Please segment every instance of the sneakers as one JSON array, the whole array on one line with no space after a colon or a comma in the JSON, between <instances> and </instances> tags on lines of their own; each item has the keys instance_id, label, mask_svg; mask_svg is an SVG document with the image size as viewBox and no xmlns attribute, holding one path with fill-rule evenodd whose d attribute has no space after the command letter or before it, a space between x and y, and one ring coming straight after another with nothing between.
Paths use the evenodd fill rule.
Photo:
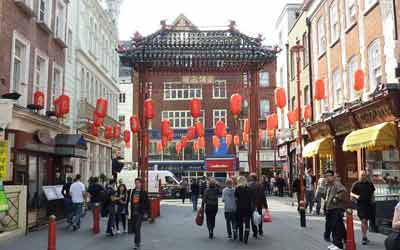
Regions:
<instances>
[{"instance_id":1,"label":"sneakers","mask_svg":"<svg viewBox=\"0 0 400 250\"><path fill-rule=\"evenodd\" d=\"M122 231L118 230L117 229L116 234L121 234L121 232Z\"/></svg>"},{"instance_id":2,"label":"sneakers","mask_svg":"<svg viewBox=\"0 0 400 250\"><path fill-rule=\"evenodd\" d=\"M140 246L136 245L132 248L135 250L140 249Z\"/></svg>"},{"instance_id":3,"label":"sneakers","mask_svg":"<svg viewBox=\"0 0 400 250\"><path fill-rule=\"evenodd\" d=\"M124 229L123 232L124 234L128 233L127 229Z\"/></svg>"},{"instance_id":4,"label":"sneakers","mask_svg":"<svg viewBox=\"0 0 400 250\"><path fill-rule=\"evenodd\" d=\"M362 241L362 245L366 245L370 243L371 242L367 239L369 238L363 238Z\"/></svg>"}]
</instances>

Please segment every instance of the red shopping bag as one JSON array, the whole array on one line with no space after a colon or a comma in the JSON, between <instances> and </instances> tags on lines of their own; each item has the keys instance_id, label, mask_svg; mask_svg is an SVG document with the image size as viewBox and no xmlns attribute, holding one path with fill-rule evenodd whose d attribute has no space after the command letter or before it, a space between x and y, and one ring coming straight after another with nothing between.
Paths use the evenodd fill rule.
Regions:
<instances>
[{"instance_id":1,"label":"red shopping bag","mask_svg":"<svg viewBox=\"0 0 400 250\"><path fill-rule=\"evenodd\" d=\"M263 216L263 221L266 223L270 223L272 222L272 218L271 215L268 210L266 210Z\"/></svg>"},{"instance_id":2,"label":"red shopping bag","mask_svg":"<svg viewBox=\"0 0 400 250\"><path fill-rule=\"evenodd\" d=\"M198 226L202 226L204 222L204 209L202 208L200 208L197 213L195 220L195 221Z\"/></svg>"}]
</instances>

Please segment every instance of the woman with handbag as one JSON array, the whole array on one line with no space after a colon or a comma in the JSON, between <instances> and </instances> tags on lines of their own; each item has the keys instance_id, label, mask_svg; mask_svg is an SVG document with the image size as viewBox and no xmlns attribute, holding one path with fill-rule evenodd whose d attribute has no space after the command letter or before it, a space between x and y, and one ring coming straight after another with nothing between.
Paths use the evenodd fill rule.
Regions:
<instances>
[{"instance_id":1,"label":"woman with handbag","mask_svg":"<svg viewBox=\"0 0 400 250\"><path fill-rule=\"evenodd\" d=\"M400 201L396 206L395 208L394 215L392 223L393 232L391 233L385 241L385 246L386 250L396 250L400 249Z\"/></svg>"},{"instance_id":2,"label":"woman with handbag","mask_svg":"<svg viewBox=\"0 0 400 250\"><path fill-rule=\"evenodd\" d=\"M209 183L209 187L205 190L203 199L202 204L202 208L205 208L205 210L207 226L209 233L209 237L211 240L214 236L215 220L216 215L218 211L218 189L217 189L215 180L211 179L210 179Z\"/></svg>"}]
</instances>

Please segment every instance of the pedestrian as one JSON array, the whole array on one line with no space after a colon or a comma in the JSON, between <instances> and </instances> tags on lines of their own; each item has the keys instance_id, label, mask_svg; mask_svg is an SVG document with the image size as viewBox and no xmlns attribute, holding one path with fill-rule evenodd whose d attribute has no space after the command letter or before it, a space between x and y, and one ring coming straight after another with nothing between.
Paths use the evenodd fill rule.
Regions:
<instances>
[{"instance_id":1,"label":"pedestrian","mask_svg":"<svg viewBox=\"0 0 400 250\"><path fill-rule=\"evenodd\" d=\"M203 199L203 197L204 193L207 187L207 181L205 176L203 176L200 184L200 194Z\"/></svg>"},{"instance_id":2,"label":"pedestrian","mask_svg":"<svg viewBox=\"0 0 400 250\"><path fill-rule=\"evenodd\" d=\"M68 227L68 228L72 226L73 212L72 199L71 201L70 189L73 180L72 177L68 176L66 182L63 186L62 189L62 193L64 197L64 209L67 221Z\"/></svg>"},{"instance_id":3,"label":"pedestrian","mask_svg":"<svg viewBox=\"0 0 400 250\"><path fill-rule=\"evenodd\" d=\"M343 249L343 242L345 238L346 232L343 220L344 213L346 205L347 196L347 192L345 187L338 181L336 181L336 177L333 171L329 170L326 174L327 182L326 210L327 218L327 223L332 233L333 241L333 245L340 249Z\"/></svg>"},{"instance_id":4,"label":"pedestrian","mask_svg":"<svg viewBox=\"0 0 400 250\"><path fill-rule=\"evenodd\" d=\"M309 212L311 215L313 211L314 201L314 191L315 177L311 175L311 169L307 169L305 177L305 196L306 200L305 209L309 208Z\"/></svg>"},{"instance_id":5,"label":"pedestrian","mask_svg":"<svg viewBox=\"0 0 400 250\"><path fill-rule=\"evenodd\" d=\"M149 201L147 192L142 188L142 179L136 177L135 182L135 188L131 192L129 202L130 208L129 212L130 212L129 216L130 220L133 225L133 229L135 235L134 240L134 249L139 249L141 242L141 227L143 218L146 213L148 213L149 207Z\"/></svg>"},{"instance_id":6,"label":"pedestrian","mask_svg":"<svg viewBox=\"0 0 400 250\"><path fill-rule=\"evenodd\" d=\"M233 239L236 240L238 235L237 234L237 226L236 205L235 190L233 187L233 183L232 179L228 178L226 181L226 187L223 189L222 194L222 200L224 203L224 212L228 237L230 239L232 239L232 230L233 232Z\"/></svg>"},{"instance_id":7,"label":"pedestrian","mask_svg":"<svg viewBox=\"0 0 400 250\"><path fill-rule=\"evenodd\" d=\"M266 191L267 195L271 195L272 191L271 193L271 179L270 177L266 177L266 182L265 187L266 185Z\"/></svg>"},{"instance_id":8,"label":"pedestrian","mask_svg":"<svg viewBox=\"0 0 400 250\"><path fill-rule=\"evenodd\" d=\"M354 183L351 189L351 198L355 200L357 204L357 208L358 216L361 221L362 240L362 244L365 245L369 243L369 240L367 236L368 228L368 222L371 218L373 211L373 199L375 188L373 184L368 179L368 177L365 171L361 171L359 181Z\"/></svg>"},{"instance_id":9,"label":"pedestrian","mask_svg":"<svg viewBox=\"0 0 400 250\"><path fill-rule=\"evenodd\" d=\"M118 175L121 171L123 169L124 165L120 160L123 159L119 151L116 151L115 156L116 157L112 159L112 174L114 182L115 185L117 182Z\"/></svg>"},{"instance_id":10,"label":"pedestrian","mask_svg":"<svg viewBox=\"0 0 400 250\"><path fill-rule=\"evenodd\" d=\"M105 191L104 187L100 184L99 183L99 178L97 177L93 177L92 180L91 184L89 186L87 191L88 191L90 199L90 206L92 209L95 205L99 205L104 202L105 196Z\"/></svg>"},{"instance_id":11,"label":"pedestrian","mask_svg":"<svg viewBox=\"0 0 400 250\"><path fill-rule=\"evenodd\" d=\"M202 206L205 210L207 225L207 226L209 233L209 237L211 240L214 236L215 220L218 210L218 195L219 193L214 179L210 179L209 182L209 187L205 190L204 195L202 201Z\"/></svg>"},{"instance_id":12,"label":"pedestrian","mask_svg":"<svg viewBox=\"0 0 400 250\"><path fill-rule=\"evenodd\" d=\"M300 212L300 193L301 189L300 185L300 181L299 176L298 178L297 176L293 182L292 187L292 191L296 197L297 205L297 211Z\"/></svg>"},{"instance_id":13,"label":"pedestrian","mask_svg":"<svg viewBox=\"0 0 400 250\"><path fill-rule=\"evenodd\" d=\"M80 174L77 174L75 180L73 184L71 184L69 193L71 197L73 212L72 226L74 231L78 230L80 227L80 221L84 207L84 203L86 202L86 190L84 185L81 181L81 177Z\"/></svg>"},{"instance_id":14,"label":"pedestrian","mask_svg":"<svg viewBox=\"0 0 400 250\"><path fill-rule=\"evenodd\" d=\"M187 193L187 188L188 184L187 184L186 180L184 180L181 182L180 189L180 193L182 200L183 205L185 202L186 197Z\"/></svg>"},{"instance_id":15,"label":"pedestrian","mask_svg":"<svg viewBox=\"0 0 400 250\"><path fill-rule=\"evenodd\" d=\"M285 184L285 180L282 178L281 174L278 174L278 175L276 179L276 184L278 192L278 195L279 197L283 197Z\"/></svg>"},{"instance_id":16,"label":"pedestrian","mask_svg":"<svg viewBox=\"0 0 400 250\"><path fill-rule=\"evenodd\" d=\"M250 219L252 215L252 203L251 192L247 184L247 179L243 176L238 177L238 185L235 190L235 194L237 205L238 224L239 234L239 241L243 242L247 245L250 232ZM243 224L245 229L243 232Z\"/></svg>"},{"instance_id":17,"label":"pedestrian","mask_svg":"<svg viewBox=\"0 0 400 250\"><path fill-rule=\"evenodd\" d=\"M316 201L316 215L320 217L321 211L322 200L325 199L326 189L326 181L324 176L321 176L318 180L316 192L315 203Z\"/></svg>"},{"instance_id":18,"label":"pedestrian","mask_svg":"<svg viewBox=\"0 0 400 250\"><path fill-rule=\"evenodd\" d=\"M127 233L127 229L126 224L127 220L128 208L127 204L128 202L128 192L127 188L125 184L121 184L118 186L117 193L117 203L116 220L115 224L116 226L117 234L121 233L119 226L120 222L121 222L123 230L123 233Z\"/></svg>"},{"instance_id":19,"label":"pedestrian","mask_svg":"<svg viewBox=\"0 0 400 250\"><path fill-rule=\"evenodd\" d=\"M107 198L107 202L106 204L108 213L108 217L106 233L107 236L114 236L114 229L115 225L117 204L118 200L117 193L115 187L115 183L114 178L109 181L109 183L106 189Z\"/></svg>"},{"instance_id":20,"label":"pedestrian","mask_svg":"<svg viewBox=\"0 0 400 250\"><path fill-rule=\"evenodd\" d=\"M263 189L262 184L257 182L257 177L254 173L250 175L250 180L248 184L249 187L251 191L252 201L252 213L258 213L262 218L263 211L261 210L269 208L268 207L265 192L263 192ZM258 225L254 220L252 215L251 217L251 224L253 233L253 237L256 238L259 236L263 236L263 221L262 219ZM280 178L279 175L278 178Z\"/></svg>"},{"instance_id":21,"label":"pedestrian","mask_svg":"<svg viewBox=\"0 0 400 250\"><path fill-rule=\"evenodd\" d=\"M198 200L200 191L200 187L195 178L193 181L192 179L191 190L191 198L193 206L193 211L197 211Z\"/></svg>"},{"instance_id":22,"label":"pedestrian","mask_svg":"<svg viewBox=\"0 0 400 250\"><path fill-rule=\"evenodd\" d=\"M276 184L276 175L274 174L275 175L271 177L270 182L271 195L277 195L277 190L278 192Z\"/></svg>"},{"instance_id":23,"label":"pedestrian","mask_svg":"<svg viewBox=\"0 0 400 250\"><path fill-rule=\"evenodd\" d=\"M396 250L400 249L400 201L396 206L394 212L394 214L392 222L392 226L393 232L386 238L385 243L385 249L388 250Z\"/></svg>"}]
</instances>

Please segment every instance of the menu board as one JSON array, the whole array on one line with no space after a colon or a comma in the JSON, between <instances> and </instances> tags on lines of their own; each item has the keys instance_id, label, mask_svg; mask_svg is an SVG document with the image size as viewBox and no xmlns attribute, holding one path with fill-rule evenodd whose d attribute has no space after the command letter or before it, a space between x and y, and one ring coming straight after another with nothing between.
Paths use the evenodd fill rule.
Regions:
<instances>
[{"instance_id":1,"label":"menu board","mask_svg":"<svg viewBox=\"0 0 400 250\"><path fill-rule=\"evenodd\" d=\"M63 199L64 197L62 193L62 185L58 185L54 186L43 186L42 188L47 200L49 201L54 200Z\"/></svg>"}]
</instances>

